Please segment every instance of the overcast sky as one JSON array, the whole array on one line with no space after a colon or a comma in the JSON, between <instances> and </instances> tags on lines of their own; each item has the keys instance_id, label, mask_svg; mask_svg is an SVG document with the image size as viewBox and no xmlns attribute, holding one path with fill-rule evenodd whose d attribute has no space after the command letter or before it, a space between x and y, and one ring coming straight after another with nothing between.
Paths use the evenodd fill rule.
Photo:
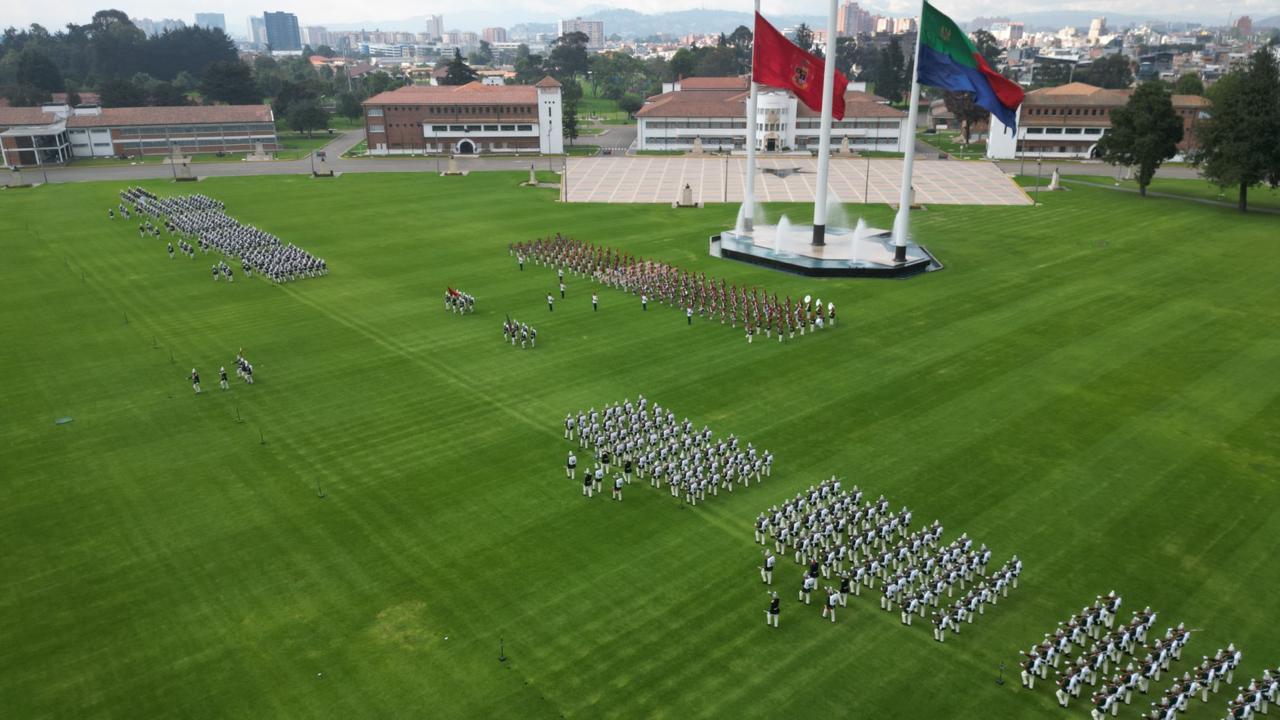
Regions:
<instances>
[{"instance_id":1,"label":"overcast sky","mask_svg":"<svg viewBox=\"0 0 1280 720\"><path fill-rule=\"evenodd\" d=\"M371 29L380 21L392 21L433 13L444 13L447 29L479 30L483 26L508 26L521 22L554 20L604 6L623 7L647 13L700 8L751 10L749 0L628 0L624 3L595 0L488 0L460 9L457 3L445 0L391 1L367 4L338 0L205 0L174 2L167 0L0 0L0 26L26 26L36 21L53 30L69 22L84 23L100 8L115 7L134 17L175 17L191 23L195 12L224 12L230 33L243 36L246 18L270 9L295 12L304 26L363 22ZM938 7L962 22L977 16L1009 15L1016 18L1018 12L1054 10L1084 10L1166 18L1199 17L1224 25L1228 17L1249 14L1255 19L1280 14L1280 0L1002 0L998 3L981 0L937 0ZM826 5L823 0L762 0L765 13L824 14ZM899 15L917 14L919 5L915 0L869 0L864 5Z\"/></svg>"}]
</instances>

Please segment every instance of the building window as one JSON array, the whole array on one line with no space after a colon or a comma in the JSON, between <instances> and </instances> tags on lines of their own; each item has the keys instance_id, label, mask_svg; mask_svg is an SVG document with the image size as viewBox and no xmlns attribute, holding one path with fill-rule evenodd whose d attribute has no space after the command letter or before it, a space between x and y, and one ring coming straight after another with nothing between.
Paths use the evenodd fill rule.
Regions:
<instances>
[{"instance_id":1,"label":"building window","mask_svg":"<svg viewBox=\"0 0 1280 720\"><path fill-rule=\"evenodd\" d=\"M382 125L370 125L368 130L372 133L381 133L385 132L385 127Z\"/></svg>"},{"instance_id":2,"label":"building window","mask_svg":"<svg viewBox=\"0 0 1280 720\"><path fill-rule=\"evenodd\" d=\"M368 117L384 117L384 112L383 108L377 107L373 107L368 109Z\"/></svg>"},{"instance_id":3,"label":"building window","mask_svg":"<svg viewBox=\"0 0 1280 720\"><path fill-rule=\"evenodd\" d=\"M533 126L529 125L518 125L517 128L518 131L531 131Z\"/></svg>"}]
</instances>

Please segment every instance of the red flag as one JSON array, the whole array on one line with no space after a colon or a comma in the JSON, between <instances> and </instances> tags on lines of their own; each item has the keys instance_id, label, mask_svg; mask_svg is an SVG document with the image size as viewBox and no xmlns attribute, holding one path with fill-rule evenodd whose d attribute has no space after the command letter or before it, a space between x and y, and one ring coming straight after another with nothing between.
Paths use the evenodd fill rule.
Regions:
<instances>
[{"instance_id":1,"label":"red flag","mask_svg":"<svg viewBox=\"0 0 1280 720\"><path fill-rule=\"evenodd\" d=\"M824 60L801 49L790 41L757 12L755 16L755 27L753 51L753 80L758 83L792 91L801 102L816 112L821 112ZM848 79L837 70L833 87L833 119L842 120L845 114L844 92L848 85ZM829 43L829 47L834 48L834 43Z\"/></svg>"}]
</instances>

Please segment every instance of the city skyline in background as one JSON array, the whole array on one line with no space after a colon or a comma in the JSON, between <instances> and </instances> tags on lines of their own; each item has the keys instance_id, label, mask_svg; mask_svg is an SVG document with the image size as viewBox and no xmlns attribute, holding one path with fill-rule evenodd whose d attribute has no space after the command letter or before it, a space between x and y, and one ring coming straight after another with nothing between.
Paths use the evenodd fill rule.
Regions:
<instances>
[{"instance_id":1,"label":"city skyline in background","mask_svg":"<svg viewBox=\"0 0 1280 720\"><path fill-rule=\"evenodd\" d=\"M593 3L575 6L565 3L533 2L487 4L483 7L452 8L411 4L382 6L374 17L367 16L368 10L325 0L306 3L277 2L260 8L258 0L211 0L187 6L182 13L175 13L173 4L150 0L110 4L135 19L149 19L164 28L163 20L179 20L187 24L217 25L207 20L202 24L197 16L223 16L223 28L234 38L252 39L250 25L254 17L260 21L266 11L296 14L300 25L323 25L335 30L368 29L429 31L427 19L433 13L446 15L440 32L451 30L479 31L485 28L506 28L525 23L553 24L570 17L590 18L593 14L634 11L646 14L691 11L726 11L750 13L750 2L709 0L640 0L619 8ZM963 22L978 17L1059 14L1095 14L1118 18L1203 23L1210 26L1227 25L1243 14L1258 20L1280 15L1280 0L1257 0L1207 8L1203 4L1180 0L1165 2L1100 0L1085 2L1060 2L1048 0L1018 0L997 4L967 0L948 0L940 5ZM25 27L37 22L53 32L71 22L81 24L104 6L97 0L74 0L56 5L25 0L16 0L7 15L5 26ZM820 21L825 15L825 4L820 0L777 1L765 0L762 4L765 14L794 16L811 15ZM910 16L919 10L915 0L883 0L861 3L868 10L889 16ZM819 21L814 29L823 29Z\"/></svg>"}]
</instances>

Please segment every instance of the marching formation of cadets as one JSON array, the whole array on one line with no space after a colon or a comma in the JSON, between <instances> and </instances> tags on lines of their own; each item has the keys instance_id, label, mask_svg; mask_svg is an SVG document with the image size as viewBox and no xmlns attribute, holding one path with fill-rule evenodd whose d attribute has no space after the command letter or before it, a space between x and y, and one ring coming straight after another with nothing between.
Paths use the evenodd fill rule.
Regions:
<instances>
[{"instance_id":1,"label":"marching formation of cadets","mask_svg":"<svg viewBox=\"0 0 1280 720\"><path fill-rule=\"evenodd\" d=\"M475 298L471 295L453 288L448 287L444 295L444 309L458 314L462 314L474 312Z\"/></svg>"},{"instance_id":2,"label":"marching formation of cadets","mask_svg":"<svg viewBox=\"0 0 1280 720\"><path fill-rule=\"evenodd\" d=\"M746 487L771 475L773 456L766 450L759 450L748 442L744 448L734 434L717 441L709 427L698 429L686 418L677 422L675 413L640 395L634 403L629 399L605 406L603 412L594 409L566 415L564 422L565 440L577 440L580 449L594 454L594 467L583 471L582 494L589 498L601 490L606 477L613 471L612 486L613 498L621 501L623 484L630 484L634 475L658 489L666 488L672 496L694 506L723 489L732 493L736 484ZM570 450L566 463L566 474L571 479L576 479L577 457Z\"/></svg>"},{"instance_id":3,"label":"marching formation of cadets","mask_svg":"<svg viewBox=\"0 0 1280 720\"><path fill-rule=\"evenodd\" d=\"M1158 616L1149 606L1133 614L1128 622L1117 627L1115 621L1123 598L1111 591L1057 627L1052 635L1046 633L1044 640L1022 653L1020 678L1024 687L1033 690L1036 678L1047 679L1049 668L1055 668L1057 701L1066 708L1072 698L1079 698L1086 683L1094 689L1089 696L1093 720L1102 720L1108 714L1117 715L1121 704L1131 704L1133 693L1148 694L1151 684L1160 680L1161 674L1170 672L1171 663L1179 661L1192 633L1181 624L1167 629L1163 637L1148 643L1148 636ZM1189 700L1198 694L1206 704L1209 694L1218 691L1220 682L1230 683L1242 655L1230 644L1212 658L1206 657L1198 667L1184 672L1158 702L1152 702L1148 717L1154 720L1170 720L1187 709ZM1081 649L1072 661L1073 648ZM1066 659L1066 669L1056 670Z\"/></svg>"},{"instance_id":4,"label":"marching formation of cadets","mask_svg":"<svg viewBox=\"0 0 1280 720\"><path fill-rule=\"evenodd\" d=\"M249 277L255 269L277 283L327 275L327 265L324 261L291 244L284 244L278 237L249 225L245 225L226 215L224 203L199 194L161 198L142 188L127 188L120 192L121 201L118 206L122 217L130 219L131 213L148 217L139 223L140 236L160 237L160 227L152 221L163 226L171 236L176 235L183 252L194 258L196 245L205 254L211 249L240 260L242 270ZM224 277L229 281L233 280L232 269L224 262L219 262L211 268L214 281ZM115 209L109 209L109 218L116 219ZM168 249L171 259L174 254L171 242Z\"/></svg>"},{"instance_id":5,"label":"marching formation of cadets","mask_svg":"<svg viewBox=\"0 0 1280 720\"><path fill-rule=\"evenodd\" d=\"M1269 706L1280 700L1280 665L1274 670L1266 669L1260 679L1253 679L1245 686L1239 686L1237 696L1228 703L1228 712L1225 720L1248 720L1258 714L1269 714Z\"/></svg>"},{"instance_id":6,"label":"marching formation of cadets","mask_svg":"<svg viewBox=\"0 0 1280 720\"><path fill-rule=\"evenodd\" d=\"M254 384L253 366L244 358L242 350L237 353L235 361L236 375L248 384ZM201 394L200 376L196 368L192 368L190 378L195 395ZM219 386L223 391L230 390L230 384L225 367L219 367Z\"/></svg>"},{"instance_id":7,"label":"marching formation of cadets","mask_svg":"<svg viewBox=\"0 0 1280 720\"><path fill-rule=\"evenodd\" d=\"M567 238L558 234L553 238L509 245L509 252L516 257L522 270L527 258L541 265L564 269L639 297L643 311L652 300L684 311L687 322L691 325L695 315L737 328L741 325L750 344L761 333L767 338L776 336L779 341L835 325L837 313L833 302L824 303L806 296L802 302L793 302L789 296L784 300L755 288L731 286L722 279L708 278L705 273L693 273L668 264L636 257L628 253Z\"/></svg>"},{"instance_id":8,"label":"marching formation of cadets","mask_svg":"<svg viewBox=\"0 0 1280 720\"><path fill-rule=\"evenodd\" d=\"M518 343L521 348L536 348L537 333L536 329L524 323L508 318L503 325L503 331L504 339L509 341L513 347Z\"/></svg>"},{"instance_id":9,"label":"marching formation of cadets","mask_svg":"<svg viewBox=\"0 0 1280 720\"><path fill-rule=\"evenodd\" d=\"M837 583L823 587L822 616L835 623L836 607L846 607L849 593L860 596L862 588L874 589L878 580L882 586L881 608L891 613L897 605L903 625L911 625L915 615L922 617L932 608L935 641L944 642L946 629L958 634L962 622L972 623L976 614L984 614L986 604L994 605L1017 585L1022 566L1016 555L989 576L985 575L992 553L983 545L975 549L966 534L946 546L940 544L943 528L938 522L909 534L912 512L905 507L895 513L883 496L865 503L861 489L844 490L835 476L758 515L755 525L755 542L765 546L760 573L763 584L771 585L778 555L789 555L805 569L797 599L808 606L820 580ZM778 627L779 604L776 593L771 593L765 623ZM967 592L951 604L957 588Z\"/></svg>"}]
</instances>

